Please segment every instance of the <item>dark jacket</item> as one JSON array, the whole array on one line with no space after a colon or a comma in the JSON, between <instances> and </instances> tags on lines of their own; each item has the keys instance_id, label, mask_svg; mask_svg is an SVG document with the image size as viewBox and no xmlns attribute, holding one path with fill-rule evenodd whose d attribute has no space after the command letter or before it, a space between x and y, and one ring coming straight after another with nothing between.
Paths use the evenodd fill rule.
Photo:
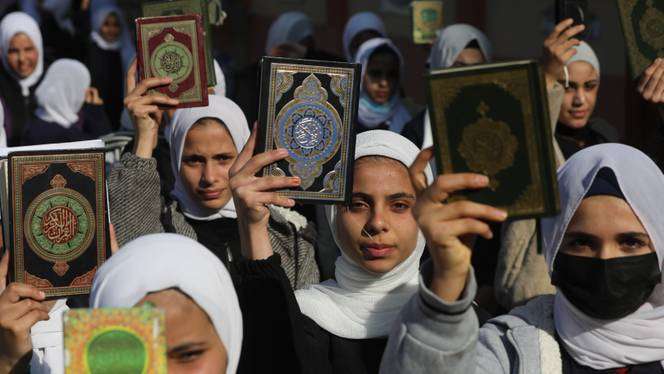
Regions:
<instances>
[{"instance_id":1,"label":"dark jacket","mask_svg":"<svg viewBox=\"0 0 664 374\"><path fill-rule=\"evenodd\" d=\"M56 123L45 121L33 115L25 128L21 143L24 145L30 145L52 143L57 143L77 141L95 139L110 132L110 125L102 106L92 105L85 104L79 115L79 121L71 126L70 128L66 128Z\"/></svg>"}]
</instances>

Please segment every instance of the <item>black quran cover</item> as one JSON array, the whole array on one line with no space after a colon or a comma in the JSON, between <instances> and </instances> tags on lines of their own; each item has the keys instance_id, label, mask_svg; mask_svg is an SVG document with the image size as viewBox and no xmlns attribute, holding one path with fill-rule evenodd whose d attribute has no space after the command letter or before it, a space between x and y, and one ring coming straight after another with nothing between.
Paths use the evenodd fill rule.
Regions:
<instances>
[{"instance_id":1,"label":"black quran cover","mask_svg":"<svg viewBox=\"0 0 664 374\"><path fill-rule=\"evenodd\" d=\"M428 79L429 101L437 165L442 173L472 172L487 175L490 179L490 187L482 190L459 192L452 199L467 199L505 209L512 218L538 217L556 214L559 209L558 190L545 82L539 65L533 61L512 62L446 69L432 72Z\"/></svg>"},{"instance_id":2,"label":"black quran cover","mask_svg":"<svg viewBox=\"0 0 664 374\"><path fill-rule=\"evenodd\" d=\"M261 82L259 112L259 137L256 152L259 153L283 147L289 151L289 156L285 159L270 165L263 170L263 175L278 176L299 176L302 181L300 187L281 191L283 195L303 202L331 204L349 201L352 187L352 167L354 159L355 139L354 124L356 120L359 92L360 64L342 63L263 57L261 64Z\"/></svg>"},{"instance_id":3,"label":"black quran cover","mask_svg":"<svg viewBox=\"0 0 664 374\"><path fill-rule=\"evenodd\" d=\"M630 63L630 70L634 79L638 78L651 63L658 57L664 57L664 1L660 0L617 0L618 8Z\"/></svg>"},{"instance_id":4,"label":"black quran cover","mask_svg":"<svg viewBox=\"0 0 664 374\"><path fill-rule=\"evenodd\" d=\"M7 161L8 175L8 217L3 216L3 224L9 228L11 254L10 259L10 281L31 285L45 292L50 298L85 294L89 293L96 270L110 255L109 246L105 176L105 154L101 151L78 151L52 152L19 152L10 154Z\"/></svg>"}]
</instances>

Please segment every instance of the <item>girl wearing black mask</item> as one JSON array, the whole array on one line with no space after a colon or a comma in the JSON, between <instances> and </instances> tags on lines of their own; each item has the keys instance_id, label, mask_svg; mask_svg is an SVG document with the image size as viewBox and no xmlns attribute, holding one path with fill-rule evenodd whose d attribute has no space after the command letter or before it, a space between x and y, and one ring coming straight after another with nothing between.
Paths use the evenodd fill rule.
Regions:
<instances>
[{"instance_id":1,"label":"girl wearing black mask","mask_svg":"<svg viewBox=\"0 0 664 374\"><path fill-rule=\"evenodd\" d=\"M469 234L486 235L487 226L483 221L500 219L492 207L477 204L471 209L460 209L457 203L444 203L443 199L455 190L484 187L480 176L445 175L446 183L436 183L419 193L429 199L418 198L414 211L431 252L432 262L424 266L419 295L402 311L401 325L393 331L382 364L382 372L435 373L605 373L664 373L664 290L661 285L661 270L664 253L664 235L661 226L664 202L661 198L664 175L648 157L634 148L617 144L604 144L587 148L572 156L558 171L561 211L558 215L542 220L545 258L558 295L541 296L503 316L491 320L480 329L470 308L476 289L475 279L470 263L470 252L463 239Z\"/></svg>"}]
</instances>

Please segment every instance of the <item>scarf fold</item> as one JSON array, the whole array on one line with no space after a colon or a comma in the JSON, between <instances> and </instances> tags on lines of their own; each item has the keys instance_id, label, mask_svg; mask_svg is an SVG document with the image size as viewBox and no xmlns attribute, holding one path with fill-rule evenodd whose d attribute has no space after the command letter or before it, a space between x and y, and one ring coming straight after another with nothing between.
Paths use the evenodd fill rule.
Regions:
<instances>
[{"instance_id":1,"label":"scarf fold","mask_svg":"<svg viewBox=\"0 0 664 374\"><path fill-rule=\"evenodd\" d=\"M30 88L36 84L42 76L44 67L43 56L43 44L41 32L37 23L34 19L27 14L22 12L14 12L5 16L0 23L0 47L2 50L2 62L5 69L19 84L21 88L21 92L24 97L30 96ZM7 58L7 54L12 38L18 33L22 33L28 36L34 45L38 54L37 63L32 73L25 78L21 78L9 65Z\"/></svg>"},{"instance_id":2,"label":"scarf fold","mask_svg":"<svg viewBox=\"0 0 664 374\"><path fill-rule=\"evenodd\" d=\"M492 59L492 46L485 34L481 31L473 26L459 23L461 24L454 24L439 30L437 38L431 50L429 60L430 70L450 68L455 62L461 52L466 48L468 44L474 40L476 40L485 59L489 63Z\"/></svg>"},{"instance_id":3,"label":"scarf fold","mask_svg":"<svg viewBox=\"0 0 664 374\"><path fill-rule=\"evenodd\" d=\"M186 189L180 173L180 169L183 151L187 133L197 121L203 118L213 118L222 122L230 134L238 152L242 150L250 135L248 124L243 112L232 100L218 95L208 95L209 104L205 107L178 109L174 114L169 131L167 135L170 139L171 166L176 180L171 194L179 203L184 215L193 219L206 221L221 218L237 218L233 198L220 210L212 211L201 206L196 199L190 196Z\"/></svg>"},{"instance_id":4,"label":"scarf fold","mask_svg":"<svg viewBox=\"0 0 664 374\"><path fill-rule=\"evenodd\" d=\"M314 31L314 25L310 18L302 12L296 11L292 11L281 14L272 24L268 32L267 40L265 49L265 53L269 54L273 48L286 43L300 43L301 40L313 35Z\"/></svg>"},{"instance_id":5,"label":"scarf fold","mask_svg":"<svg viewBox=\"0 0 664 374\"><path fill-rule=\"evenodd\" d=\"M654 162L643 153L626 145L607 143L586 148L573 155L558 171L558 180L560 192L561 210L557 216L542 219L542 230L545 256L550 274L558 251L570 221L590 188L599 170L605 167L611 169L615 175L625 199L641 222L649 235L658 257L661 269L664 256L664 231L661 226L664 201L661 197L664 184L664 176ZM577 363L599 370L609 369L660 361L664 361L664 285L659 283L645 304L629 316L612 321L595 319L587 316L571 304L560 291L556 294L554 304L554 317L556 329L567 350Z\"/></svg>"},{"instance_id":6,"label":"scarf fold","mask_svg":"<svg viewBox=\"0 0 664 374\"><path fill-rule=\"evenodd\" d=\"M419 262L426 244L423 234L419 231L416 247L408 258L385 274L370 273L352 260L342 246L336 230L337 206L325 206L325 214L335 243L342 251L335 263L335 280L330 280L295 292L301 312L316 322L320 327L337 336L350 339L367 339L387 336L393 323L408 300L417 292L419 279ZM383 130L371 130L357 135L355 159L367 156L381 156L396 160L409 167L420 151L412 142L394 132ZM429 183L434 179L428 167L426 173Z\"/></svg>"},{"instance_id":7,"label":"scarf fold","mask_svg":"<svg viewBox=\"0 0 664 374\"><path fill-rule=\"evenodd\" d=\"M90 74L86 66L76 60L70 59L59 59L52 64L47 71L43 80L37 88L35 94L38 106L35 112L37 117L47 122L56 123L66 129L68 129L79 121L79 113L84 103L86 91L90 86L91 80Z\"/></svg>"},{"instance_id":8,"label":"scarf fold","mask_svg":"<svg viewBox=\"0 0 664 374\"><path fill-rule=\"evenodd\" d=\"M355 62L362 65L360 98L358 108L358 120L364 127L375 128L383 123L387 125L390 131L400 133L404 127L412 118L410 113L403 104L399 92L400 82L403 78L404 74L404 61L400 52L390 39L383 38L375 38L367 41L360 46L356 54ZM379 48L385 46L389 47L398 57L400 74L399 80L392 96L388 102L384 104L378 104L373 101L367 93L363 83L369 61L374 52Z\"/></svg>"},{"instance_id":9,"label":"scarf fold","mask_svg":"<svg viewBox=\"0 0 664 374\"><path fill-rule=\"evenodd\" d=\"M195 240L177 234L163 233L143 236L128 243L99 268L95 276L90 297L91 308L125 308L132 307L148 294L174 288L191 298L208 316L226 350L228 357L227 374L235 374L239 361L243 335L242 318L236 293L230 275L220 260L211 252Z\"/></svg>"}]
</instances>

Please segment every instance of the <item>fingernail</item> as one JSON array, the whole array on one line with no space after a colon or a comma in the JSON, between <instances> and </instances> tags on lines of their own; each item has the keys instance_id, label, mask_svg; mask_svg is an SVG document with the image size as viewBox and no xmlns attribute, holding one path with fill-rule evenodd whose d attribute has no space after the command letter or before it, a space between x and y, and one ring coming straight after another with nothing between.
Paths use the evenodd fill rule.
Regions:
<instances>
[{"instance_id":1,"label":"fingernail","mask_svg":"<svg viewBox=\"0 0 664 374\"><path fill-rule=\"evenodd\" d=\"M283 148L279 149L279 155L284 156L288 155L289 153L287 149Z\"/></svg>"},{"instance_id":2,"label":"fingernail","mask_svg":"<svg viewBox=\"0 0 664 374\"><path fill-rule=\"evenodd\" d=\"M508 214L506 211L501 210L497 210L497 214L500 218L505 219L507 218Z\"/></svg>"},{"instance_id":3,"label":"fingernail","mask_svg":"<svg viewBox=\"0 0 664 374\"><path fill-rule=\"evenodd\" d=\"M490 180L489 179L487 176L481 175L483 176L479 176L476 178L476 182L479 184L488 184Z\"/></svg>"},{"instance_id":4,"label":"fingernail","mask_svg":"<svg viewBox=\"0 0 664 374\"><path fill-rule=\"evenodd\" d=\"M46 295L45 294L43 291L39 291L39 294L40 298L45 298Z\"/></svg>"},{"instance_id":5,"label":"fingernail","mask_svg":"<svg viewBox=\"0 0 664 374\"><path fill-rule=\"evenodd\" d=\"M295 184L299 184L300 182L300 178L298 177L291 177L290 180L291 183Z\"/></svg>"}]
</instances>

